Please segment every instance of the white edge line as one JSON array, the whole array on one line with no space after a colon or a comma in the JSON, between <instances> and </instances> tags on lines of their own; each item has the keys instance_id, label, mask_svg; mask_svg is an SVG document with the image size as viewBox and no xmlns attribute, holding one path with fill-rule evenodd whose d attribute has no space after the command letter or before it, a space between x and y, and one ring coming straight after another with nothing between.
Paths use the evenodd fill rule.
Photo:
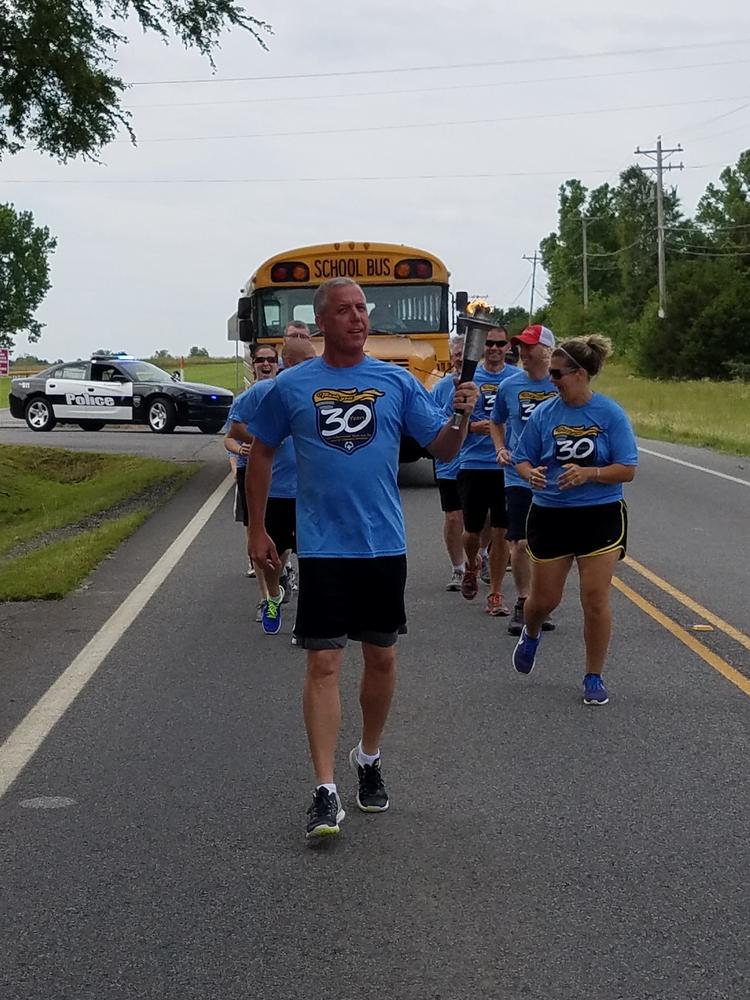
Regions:
<instances>
[{"instance_id":1,"label":"white edge line","mask_svg":"<svg viewBox=\"0 0 750 1000\"><path fill-rule=\"evenodd\" d=\"M748 487L750 487L750 481L714 470L683 460L639 446L639 452L647 454L656 457L699 471Z\"/></svg>"},{"instance_id":2,"label":"white edge line","mask_svg":"<svg viewBox=\"0 0 750 1000\"><path fill-rule=\"evenodd\" d=\"M213 514L233 483L231 474L222 481L156 563L16 727L0 747L0 800L4 796L52 730L99 668L107 656L167 578Z\"/></svg>"}]
</instances>

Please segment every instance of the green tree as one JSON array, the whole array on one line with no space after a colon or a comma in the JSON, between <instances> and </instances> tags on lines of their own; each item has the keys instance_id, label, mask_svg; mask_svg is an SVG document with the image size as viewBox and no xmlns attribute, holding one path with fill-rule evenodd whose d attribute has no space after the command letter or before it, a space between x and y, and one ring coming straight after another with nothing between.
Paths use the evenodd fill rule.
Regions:
<instances>
[{"instance_id":1,"label":"green tree","mask_svg":"<svg viewBox=\"0 0 750 1000\"><path fill-rule=\"evenodd\" d=\"M50 287L48 257L55 250L56 242L46 227L35 226L31 212L18 212L11 204L0 205L0 346L12 347L14 335L24 332L32 343L39 339L43 326L33 315Z\"/></svg>"},{"instance_id":2,"label":"green tree","mask_svg":"<svg viewBox=\"0 0 750 1000\"><path fill-rule=\"evenodd\" d=\"M170 352L165 349L160 349L155 352L153 356L154 359L166 359L171 358Z\"/></svg>"},{"instance_id":3,"label":"green tree","mask_svg":"<svg viewBox=\"0 0 750 1000\"><path fill-rule=\"evenodd\" d=\"M209 353L207 349L202 347L197 346L193 346L190 348L189 355L191 357L208 357Z\"/></svg>"},{"instance_id":4,"label":"green tree","mask_svg":"<svg viewBox=\"0 0 750 1000\"><path fill-rule=\"evenodd\" d=\"M138 23L144 32L154 32L166 40L174 33L186 48L195 48L210 59L224 29L234 27L246 30L265 49L264 34L271 31L267 24L249 15L236 0L42 0L11 0L0 5L0 158L30 145L63 161L79 155L94 159L102 147L113 139L122 125L131 133L130 116L120 105L125 83L112 69L118 49L128 38L121 27L129 20L131 28Z\"/></svg>"},{"instance_id":5,"label":"green tree","mask_svg":"<svg viewBox=\"0 0 750 1000\"><path fill-rule=\"evenodd\" d=\"M733 363L750 364L750 276L732 257L697 260L683 260L673 265L670 272L670 296L666 320L657 318L654 295L644 312L637 354L638 369L645 375L672 378L731 377Z\"/></svg>"},{"instance_id":6,"label":"green tree","mask_svg":"<svg viewBox=\"0 0 750 1000\"><path fill-rule=\"evenodd\" d=\"M706 230L706 237L695 231L690 232L689 252L696 256L711 253L737 254L739 262L750 269L750 150L745 150L739 157L735 166L725 168L720 176L718 185L709 184L698 205L696 219Z\"/></svg>"}]
</instances>

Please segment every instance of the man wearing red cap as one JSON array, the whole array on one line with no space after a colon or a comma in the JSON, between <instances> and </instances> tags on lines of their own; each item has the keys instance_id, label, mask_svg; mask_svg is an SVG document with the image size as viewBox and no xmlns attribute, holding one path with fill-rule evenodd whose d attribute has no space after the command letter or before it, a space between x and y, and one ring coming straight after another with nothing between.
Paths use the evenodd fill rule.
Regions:
<instances>
[{"instance_id":1,"label":"man wearing red cap","mask_svg":"<svg viewBox=\"0 0 750 1000\"><path fill-rule=\"evenodd\" d=\"M510 546L512 572L517 592L517 597L508 628L509 635L520 635L523 625L523 605L529 593L531 572L526 540L526 521L533 494L527 483L518 475L512 461L512 451L534 409L557 395L557 390L549 375L550 359L555 340L552 331L539 323L528 327L511 341L519 346L522 369L499 386L491 416L490 431L496 452L496 461L505 471L505 489L508 525L506 537ZM547 619L541 627L546 630L554 629L554 624Z\"/></svg>"}]
</instances>

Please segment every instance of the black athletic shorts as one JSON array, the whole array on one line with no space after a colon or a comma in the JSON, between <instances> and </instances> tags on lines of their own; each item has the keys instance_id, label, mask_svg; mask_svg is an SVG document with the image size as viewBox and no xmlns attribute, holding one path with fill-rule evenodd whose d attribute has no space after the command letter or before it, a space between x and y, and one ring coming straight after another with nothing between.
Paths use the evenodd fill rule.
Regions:
<instances>
[{"instance_id":1,"label":"black athletic shorts","mask_svg":"<svg viewBox=\"0 0 750 1000\"><path fill-rule=\"evenodd\" d=\"M589 557L620 550L620 559L625 556L627 544L627 508L623 500L605 504L564 507L545 507L532 503L527 520L527 543L530 556L534 562L543 562L568 557Z\"/></svg>"},{"instance_id":2,"label":"black athletic shorts","mask_svg":"<svg viewBox=\"0 0 750 1000\"><path fill-rule=\"evenodd\" d=\"M279 555L290 549L296 552L296 500L292 498L277 498L269 497L267 501L265 519L265 527L268 534L273 541Z\"/></svg>"},{"instance_id":3,"label":"black athletic shorts","mask_svg":"<svg viewBox=\"0 0 750 1000\"><path fill-rule=\"evenodd\" d=\"M239 467L239 465L236 470L236 481L234 503L234 521L243 523L246 527L248 524L248 514L245 490L245 478L246 466Z\"/></svg>"},{"instance_id":4,"label":"black athletic shorts","mask_svg":"<svg viewBox=\"0 0 750 1000\"><path fill-rule=\"evenodd\" d=\"M463 469L458 472L457 482L463 513L464 527L467 532L477 534L483 529L489 512L491 528L506 528L507 518L505 506L505 494L504 471L499 469Z\"/></svg>"},{"instance_id":5,"label":"black athletic shorts","mask_svg":"<svg viewBox=\"0 0 750 1000\"><path fill-rule=\"evenodd\" d=\"M458 511L462 509L462 504L457 485L456 479L438 479L437 482L439 492L442 512L448 513Z\"/></svg>"},{"instance_id":6,"label":"black athletic shorts","mask_svg":"<svg viewBox=\"0 0 750 1000\"><path fill-rule=\"evenodd\" d=\"M344 648L348 639L388 648L396 643L398 635L406 632L406 617L404 599L406 579L406 555L371 558L299 558L297 618L294 631L299 646L315 650Z\"/></svg>"},{"instance_id":7,"label":"black athletic shorts","mask_svg":"<svg viewBox=\"0 0 750 1000\"><path fill-rule=\"evenodd\" d=\"M507 519L507 528L506 537L508 541L520 541L526 538L526 523L533 496L533 492L530 488L514 485L505 487Z\"/></svg>"}]
</instances>

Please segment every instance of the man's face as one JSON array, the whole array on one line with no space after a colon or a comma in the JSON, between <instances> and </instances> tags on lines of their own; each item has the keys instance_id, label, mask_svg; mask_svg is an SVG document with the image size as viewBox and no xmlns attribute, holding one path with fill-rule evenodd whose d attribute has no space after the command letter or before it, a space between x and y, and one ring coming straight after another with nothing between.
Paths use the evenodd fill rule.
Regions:
<instances>
[{"instance_id":1,"label":"man's face","mask_svg":"<svg viewBox=\"0 0 750 1000\"><path fill-rule=\"evenodd\" d=\"M450 360L456 373L460 373L463 360L463 353L464 347L463 343L460 343L451 347L450 352Z\"/></svg>"},{"instance_id":2,"label":"man's face","mask_svg":"<svg viewBox=\"0 0 750 1000\"><path fill-rule=\"evenodd\" d=\"M253 360L253 365L255 376L257 381L273 378L277 372L277 360L275 355L271 350L261 348L256 354Z\"/></svg>"},{"instance_id":3,"label":"man's face","mask_svg":"<svg viewBox=\"0 0 750 1000\"><path fill-rule=\"evenodd\" d=\"M312 340L308 331L297 327L289 326L284 334L284 339L289 340L297 339Z\"/></svg>"},{"instance_id":4,"label":"man's face","mask_svg":"<svg viewBox=\"0 0 750 1000\"><path fill-rule=\"evenodd\" d=\"M368 311L364 295L357 285L337 285L330 289L324 309L316 318L317 323L331 347L344 353L356 353L362 349L369 333Z\"/></svg>"},{"instance_id":5,"label":"man's face","mask_svg":"<svg viewBox=\"0 0 750 1000\"><path fill-rule=\"evenodd\" d=\"M485 346L485 361L496 364L505 360L505 356L508 350L509 344L507 333L503 329L493 328L488 331Z\"/></svg>"},{"instance_id":6,"label":"man's face","mask_svg":"<svg viewBox=\"0 0 750 1000\"><path fill-rule=\"evenodd\" d=\"M548 360L548 351L543 345L537 344L530 345L521 341L519 344L521 365L526 371L530 367L538 367L541 362Z\"/></svg>"}]
</instances>

